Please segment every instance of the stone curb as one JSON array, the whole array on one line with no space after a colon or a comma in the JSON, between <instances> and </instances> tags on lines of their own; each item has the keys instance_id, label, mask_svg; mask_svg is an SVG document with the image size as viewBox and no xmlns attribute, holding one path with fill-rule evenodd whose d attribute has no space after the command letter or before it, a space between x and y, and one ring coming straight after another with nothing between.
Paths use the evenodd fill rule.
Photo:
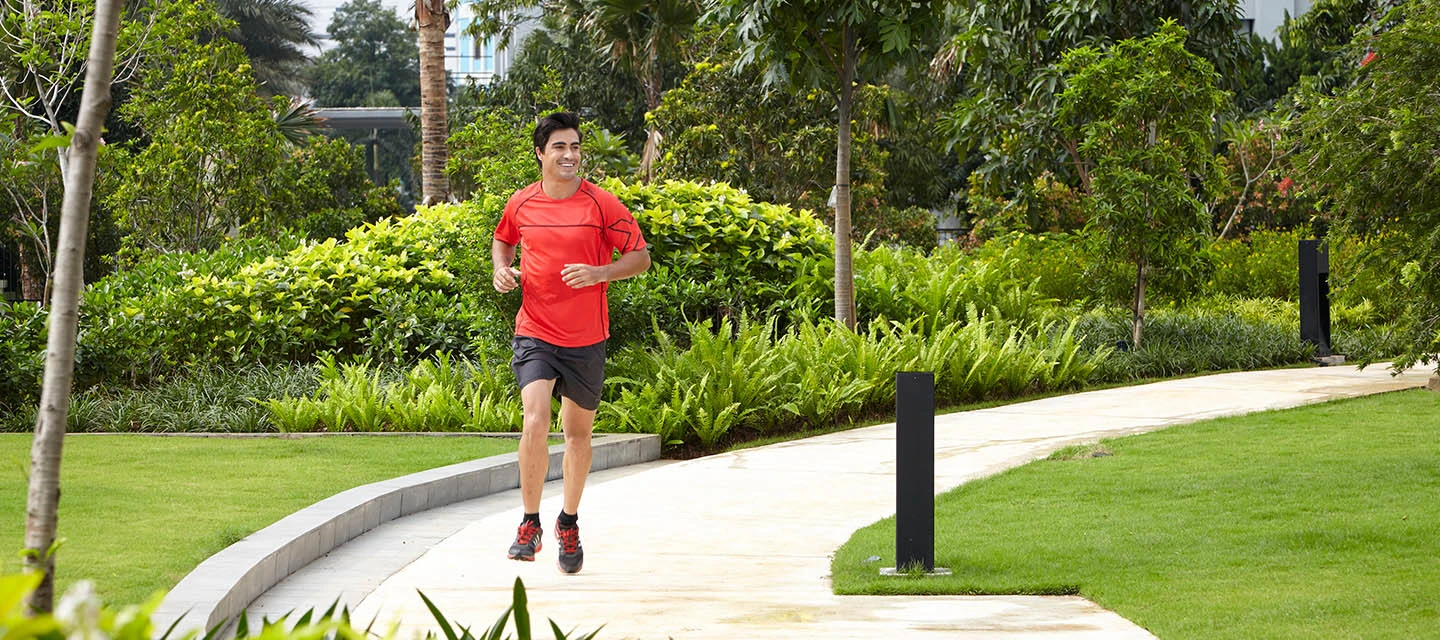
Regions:
<instances>
[{"instance_id":1,"label":"stone curb","mask_svg":"<svg viewBox=\"0 0 1440 640\"><path fill-rule=\"evenodd\" d=\"M519 488L518 454L511 453L434 469L349 489L294 513L214 554L195 568L170 591L152 617L157 632L177 623L175 634L199 629L200 633L238 616L248 604L296 571L353 538L388 521L425 510ZM599 470L657 460L662 446L658 436L649 434L595 434L591 470ZM551 445L547 481L561 478L563 445Z\"/></svg>"}]
</instances>

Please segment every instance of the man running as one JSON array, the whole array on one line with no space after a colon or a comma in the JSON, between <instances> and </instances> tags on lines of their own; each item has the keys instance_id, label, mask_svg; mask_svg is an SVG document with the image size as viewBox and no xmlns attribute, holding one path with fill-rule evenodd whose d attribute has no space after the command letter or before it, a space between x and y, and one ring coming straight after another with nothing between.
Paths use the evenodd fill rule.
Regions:
<instances>
[{"instance_id":1,"label":"man running","mask_svg":"<svg viewBox=\"0 0 1440 640\"><path fill-rule=\"evenodd\" d=\"M564 501L554 532L560 545L559 566L566 574L579 572L584 560L578 532L578 507L590 466L592 429L604 379L605 348L609 333L607 283L643 273L650 265L649 249L631 213L616 197L580 177L582 136L577 115L561 112L541 118L533 133L534 149L543 179L516 192L508 201L492 240L493 287L503 293L522 286L522 305L517 317L511 366L520 387L524 418L519 450L519 465L524 516L508 557L531 562L541 547L542 529L538 511L549 460L547 436L551 422L551 395L561 398L560 420L565 442L563 463ZM520 269L512 268L517 245L520 249Z\"/></svg>"}]
</instances>

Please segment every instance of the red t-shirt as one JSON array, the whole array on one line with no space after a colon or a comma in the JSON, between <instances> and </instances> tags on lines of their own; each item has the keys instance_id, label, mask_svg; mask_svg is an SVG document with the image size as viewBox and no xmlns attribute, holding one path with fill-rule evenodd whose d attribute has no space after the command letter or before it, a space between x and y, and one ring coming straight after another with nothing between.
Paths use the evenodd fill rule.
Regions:
<instances>
[{"instance_id":1,"label":"red t-shirt","mask_svg":"<svg viewBox=\"0 0 1440 640\"><path fill-rule=\"evenodd\" d=\"M609 338L607 283L576 289L565 284L560 273L565 265L575 263L602 266L612 263L613 252L627 253L647 246L634 217L616 197L588 181L582 181L580 188L569 198L558 201L547 196L538 181L515 193L508 202L494 236L503 243L520 246L522 305L517 317L516 334L537 338L557 346L580 347L598 343Z\"/></svg>"}]
</instances>

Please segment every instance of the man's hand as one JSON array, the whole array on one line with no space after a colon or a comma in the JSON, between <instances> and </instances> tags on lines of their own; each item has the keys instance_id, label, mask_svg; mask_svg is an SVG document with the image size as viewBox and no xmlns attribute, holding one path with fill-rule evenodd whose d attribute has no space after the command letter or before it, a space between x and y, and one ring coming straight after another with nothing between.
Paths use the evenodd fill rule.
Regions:
<instances>
[{"instance_id":1,"label":"man's hand","mask_svg":"<svg viewBox=\"0 0 1440 640\"><path fill-rule=\"evenodd\" d=\"M578 289L603 283L608 281L608 271L605 267L582 264L567 264L561 271L562 279L568 286Z\"/></svg>"},{"instance_id":2,"label":"man's hand","mask_svg":"<svg viewBox=\"0 0 1440 640\"><path fill-rule=\"evenodd\" d=\"M508 292L516 288L519 284L520 270L506 266L501 267L496 267L493 272L493 285L496 290L502 293Z\"/></svg>"}]
</instances>

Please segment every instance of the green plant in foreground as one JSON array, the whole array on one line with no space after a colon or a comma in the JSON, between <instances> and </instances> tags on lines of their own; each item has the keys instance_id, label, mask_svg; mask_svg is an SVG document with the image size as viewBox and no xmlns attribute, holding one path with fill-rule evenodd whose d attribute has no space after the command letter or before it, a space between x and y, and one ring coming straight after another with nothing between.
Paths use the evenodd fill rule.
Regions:
<instances>
[{"instance_id":1,"label":"green plant in foreground","mask_svg":"<svg viewBox=\"0 0 1440 640\"><path fill-rule=\"evenodd\" d=\"M438 608L422 591L418 593L440 627L445 640L500 640L505 630L507 620L513 615L516 632L516 640L532 640L531 622L528 610L528 602L523 582L518 576L514 583L512 605L504 611L496 622L478 636L474 635L468 627L459 626L448 620ZM592 640L598 635L600 628L584 634L579 634L573 629L566 634L553 620L549 621L555 640ZM426 640L435 640L435 634L431 632L426 635Z\"/></svg>"},{"instance_id":2,"label":"green plant in foreground","mask_svg":"<svg viewBox=\"0 0 1440 640\"><path fill-rule=\"evenodd\" d=\"M228 623L222 623L204 633L194 630L172 637L175 627L160 631L153 626L152 617L164 594L157 594L142 604L125 606L118 609L103 606L89 582L79 582L66 591L52 613L32 614L26 610L26 598L40 582L40 573L0 575L0 637L9 640L212 640L227 636L221 633ZM394 640L394 631L381 635L352 626L348 608L338 607L338 601L323 612L308 609L291 623L289 613L276 620L265 619L253 629L244 613L237 618L234 639L245 640ZM420 596L440 626L446 640L501 640L507 621L513 616L518 640L532 640L526 593L522 580L516 577L513 590L513 602L493 625L476 637L467 627L454 624L420 591ZM549 620L555 640L594 640L600 629L581 634L576 631L564 632L554 621ZM434 640L436 635L431 631L425 639Z\"/></svg>"},{"instance_id":3,"label":"green plant in foreground","mask_svg":"<svg viewBox=\"0 0 1440 640\"><path fill-rule=\"evenodd\" d=\"M60 640L64 639L125 640L214 640L225 625L219 625L205 633L194 630L172 638L174 627L161 631L154 627L152 617L164 594L157 594L142 604L115 608L103 606L89 582L79 582L66 591L57 604L53 613L32 614L26 610L25 600L42 578L38 572L0 576L0 636L8 640ZM369 633L350 626L347 611L337 612L333 606L317 617L313 611L307 612L290 625L287 620L267 621L258 629L252 630L242 615L234 638L274 640L367 640Z\"/></svg>"}]
</instances>

